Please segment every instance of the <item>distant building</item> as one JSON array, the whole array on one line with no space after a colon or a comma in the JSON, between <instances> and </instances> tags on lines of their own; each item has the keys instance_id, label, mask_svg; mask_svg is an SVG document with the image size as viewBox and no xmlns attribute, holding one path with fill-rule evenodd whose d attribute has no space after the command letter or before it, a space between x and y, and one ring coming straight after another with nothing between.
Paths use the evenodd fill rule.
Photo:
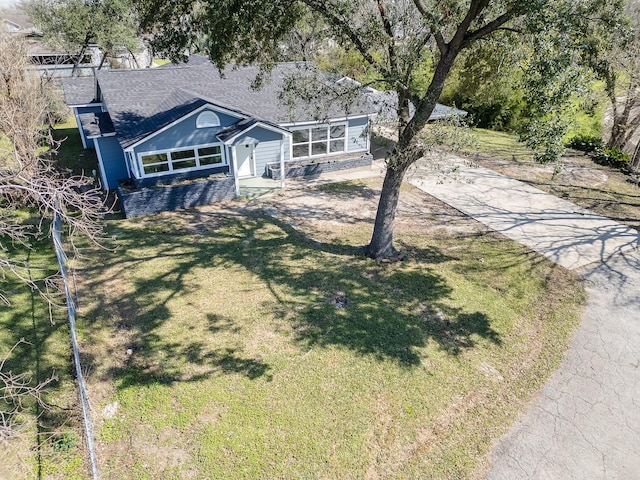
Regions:
<instances>
[{"instance_id":1,"label":"distant building","mask_svg":"<svg viewBox=\"0 0 640 480\"><path fill-rule=\"evenodd\" d=\"M29 18L18 5L10 5L12 2L2 2L0 5L4 7L0 11L0 17L3 28L13 35L22 35L27 43L28 55L33 66L47 76L56 77L70 77L72 73L77 54L52 50L44 43L42 34L35 27ZM101 52L97 45L90 45L79 64L77 75L90 75L93 68L99 66L101 59Z\"/></svg>"},{"instance_id":2,"label":"distant building","mask_svg":"<svg viewBox=\"0 0 640 480\"><path fill-rule=\"evenodd\" d=\"M30 59L35 68L50 77L72 77L74 65L77 59L77 53L71 52L63 52L49 48L43 40L43 35L34 25L21 7L21 3L9 0L0 0L0 14L1 26L12 34L21 35L25 38ZM102 68L137 68L150 66L151 60L149 52L141 43L140 51L133 54L127 51L119 52L109 58L109 62L105 63ZM102 58L102 52L98 45L89 45L78 65L75 76L84 76L91 75L94 69L100 66Z\"/></svg>"}]
</instances>

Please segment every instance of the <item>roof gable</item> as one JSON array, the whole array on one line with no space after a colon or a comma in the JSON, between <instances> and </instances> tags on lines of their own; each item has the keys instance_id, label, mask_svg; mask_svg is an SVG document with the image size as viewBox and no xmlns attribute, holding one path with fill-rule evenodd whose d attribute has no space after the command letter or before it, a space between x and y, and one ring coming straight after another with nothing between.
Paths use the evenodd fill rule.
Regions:
<instances>
[{"instance_id":1,"label":"roof gable","mask_svg":"<svg viewBox=\"0 0 640 480\"><path fill-rule=\"evenodd\" d=\"M124 149L129 150L136 149L142 145L148 148L147 142L151 142L151 144L163 143L167 140L162 138L163 134L168 134L174 138L176 133L168 133L174 128L181 129L192 132L196 137L201 135L195 132L209 132L205 135L211 136L211 131L215 135L229 126L248 118L237 113L209 103L199 98L198 101L192 105L195 108L189 108L183 115L171 115L176 117L171 122L166 122L159 128L154 129L147 134L136 137L131 137L128 142L124 142L120 138L120 142ZM211 111L215 113L223 120L220 125L212 126L196 127L197 117L204 111ZM185 135L184 132L178 136L184 139L193 135ZM153 116L148 123L154 123L158 118ZM149 130L144 124L141 128ZM185 126L184 122L189 122Z\"/></svg>"}]
</instances>

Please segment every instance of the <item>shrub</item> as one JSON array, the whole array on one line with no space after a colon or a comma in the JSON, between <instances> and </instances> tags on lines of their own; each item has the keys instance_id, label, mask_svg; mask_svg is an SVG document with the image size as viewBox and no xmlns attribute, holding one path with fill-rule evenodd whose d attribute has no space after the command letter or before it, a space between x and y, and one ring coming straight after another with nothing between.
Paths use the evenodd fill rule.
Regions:
<instances>
[{"instance_id":1,"label":"shrub","mask_svg":"<svg viewBox=\"0 0 640 480\"><path fill-rule=\"evenodd\" d=\"M595 162L600 164L617 168L622 168L630 164L630 155L622 151L617 147L614 148L598 149L592 153L592 157Z\"/></svg>"},{"instance_id":2,"label":"shrub","mask_svg":"<svg viewBox=\"0 0 640 480\"><path fill-rule=\"evenodd\" d=\"M579 134L574 136L570 139L566 145L569 148L585 152L594 152L598 150L603 151L604 149L604 143L601 138L596 136L584 134Z\"/></svg>"},{"instance_id":3,"label":"shrub","mask_svg":"<svg viewBox=\"0 0 640 480\"><path fill-rule=\"evenodd\" d=\"M76 447L77 441L77 437L73 433L65 432L60 435L53 438L53 450L57 452L67 452L71 450Z\"/></svg>"}]
</instances>

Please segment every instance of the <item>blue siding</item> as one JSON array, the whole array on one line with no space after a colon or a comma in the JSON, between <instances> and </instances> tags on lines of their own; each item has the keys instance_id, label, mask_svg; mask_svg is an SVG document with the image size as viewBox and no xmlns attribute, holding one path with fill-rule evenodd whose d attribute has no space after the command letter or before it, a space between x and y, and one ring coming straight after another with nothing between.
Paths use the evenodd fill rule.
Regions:
<instances>
[{"instance_id":1,"label":"blue siding","mask_svg":"<svg viewBox=\"0 0 640 480\"><path fill-rule=\"evenodd\" d=\"M247 137L253 140L257 141L254 152L256 167L255 175L260 176L266 173L266 167L268 163L280 163L280 146L283 135L260 127L256 127L249 131L247 136L239 138L236 144L242 144Z\"/></svg>"},{"instance_id":2,"label":"blue siding","mask_svg":"<svg viewBox=\"0 0 640 480\"><path fill-rule=\"evenodd\" d=\"M215 135L222 129L237 122L242 117L236 117L222 113L214 109L209 109L218 115L221 125L217 127L200 128L196 128L196 121L198 114L192 115L161 133L143 142L134 149L136 154L143 152L147 152L214 143L220 142Z\"/></svg>"},{"instance_id":3,"label":"blue siding","mask_svg":"<svg viewBox=\"0 0 640 480\"><path fill-rule=\"evenodd\" d=\"M115 136L105 137L95 139L98 145L100 156L106 177L107 185L102 186L109 189L115 189L118 185L118 181L129 177L125 162L124 153Z\"/></svg>"},{"instance_id":4,"label":"blue siding","mask_svg":"<svg viewBox=\"0 0 640 480\"><path fill-rule=\"evenodd\" d=\"M354 152L367 151L369 130L368 127L368 117L362 117L364 118L348 119L348 141L347 152Z\"/></svg>"}]
</instances>

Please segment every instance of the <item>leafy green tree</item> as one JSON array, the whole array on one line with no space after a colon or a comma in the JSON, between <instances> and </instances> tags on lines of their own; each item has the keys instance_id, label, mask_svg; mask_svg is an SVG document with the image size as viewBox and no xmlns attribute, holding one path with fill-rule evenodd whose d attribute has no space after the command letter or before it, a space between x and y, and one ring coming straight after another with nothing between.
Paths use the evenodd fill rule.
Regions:
<instances>
[{"instance_id":1,"label":"leafy green tree","mask_svg":"<svg viewBox=\"0 0 640 480\"><path fill-rule=\"evenodd\" d=\"M523 67L531 51L527 44L514 44L511 32L496 32L496 34L482 42L478 42L461 53L459 60L446 85L441 99L441 103L451 104L468 111L474 126L509 131L518 131L525 121L524 117Z\"/></svg>"},{"instance_id":2,"label":"leafy green tree","mask_svg":"<svg viewBox=\"0 0 640 480\"><path fill-rule=\"evenodd\" d=\"M295 28L297 19L306 11L319 18L327 25L335 42L350 51L355 51L376 74L378 82L397 93L398 140L394 149L387 159L387 167L368 255L375 258L397 256L393 241L393 230L401 183L408 168L424 155L430 147L421 136L458 56L467 49L499 32L510 33L512 42L529 42L535 54L523 67L532 113L541 113L546 125L559 124L557 118L563 111L552 104L566 100L575 86L571 81L578 65L588 63L587 55L594 55L598 45L588 39L607 37L619 21L622 10L621 0L454 0L215 0L204 2L197 0L137 0L146 20L158 32L157 45L173 56L180 57L192 41L204 32L210 39L209 57L220 67L231 61L268 63L278 58L282 38ZM423 65L431 65L429 80L425 89ZM531 132L550 133L551 129L538 127ZM415 113L410 116L409 101L415 106ZM553 148L543 155L553 155Z\"/></svg>"},{"instance_id":3,"label":"leafy green tree","mask_svg":"<svg viewBox=\"0 0 640 480\"><path fill-rule=\"evenodd\" d=\"M329 29L321 18L311 14L307 11L296 23L289 33L283 39L282 48L284 60L291 61L305 61L317 60L317 57L321 50L328 50Z\"/></svg>"},{"instance_id":4,"label":"leafy green tree","mask_svg":"<svg viewBox=\"0 0 640 480\"><path fill-rule=\"evenodd\" d=\"M139 49L140 41L138 37L139 23L129 0L102 0L96 1L74 0L33 0L24 4L24 9L38 28L42 31L45 41L55 48L59 48L66 52L74 52L74 73L91 44L97 44L101 49L103 54L99 68L102 67L107 57L122 48L132 54Z\"/></svg>"}]
</instances>

